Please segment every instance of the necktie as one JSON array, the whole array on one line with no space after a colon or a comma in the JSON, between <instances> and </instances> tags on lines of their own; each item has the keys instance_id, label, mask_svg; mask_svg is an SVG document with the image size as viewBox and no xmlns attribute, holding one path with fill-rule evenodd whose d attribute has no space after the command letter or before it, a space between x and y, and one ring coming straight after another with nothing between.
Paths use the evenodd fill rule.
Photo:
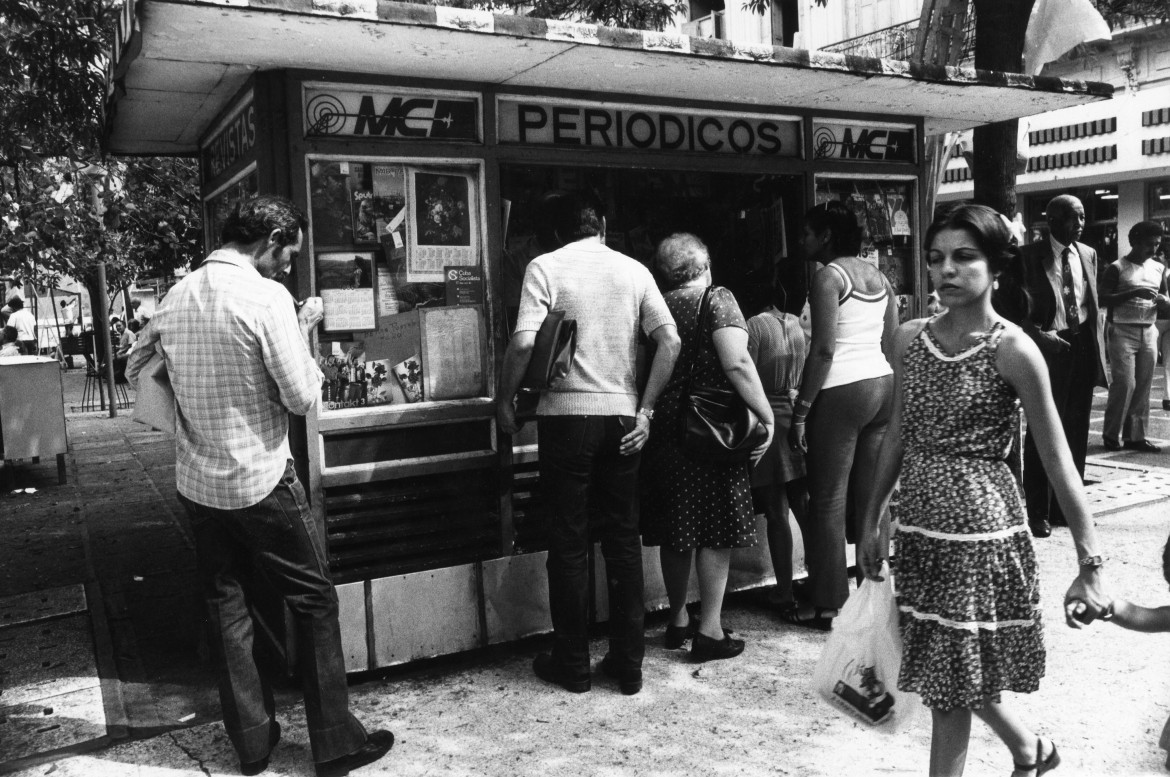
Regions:
<instances>
[{"instance_id":1,"label":"necktie","mask_svg":"<svg viewBox=\"0 0 1170 777\"><path fill-rule=\"evenodd\" d=\"M1061 276L1062 298L1066 319L1067 329L1071 332L1075 332L1079 325L1079 306L1076 300L1070 259L1072 254L1071 246L1065 248L1062 254Z\"/></svg>"}]
</instances>

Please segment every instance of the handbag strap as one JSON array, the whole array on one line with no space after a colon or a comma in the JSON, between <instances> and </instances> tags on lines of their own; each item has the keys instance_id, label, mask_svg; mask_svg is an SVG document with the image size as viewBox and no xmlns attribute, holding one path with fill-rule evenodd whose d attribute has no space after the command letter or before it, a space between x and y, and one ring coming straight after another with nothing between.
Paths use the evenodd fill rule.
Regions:
<instances>
[{"instance_id":1,"label":"handbag strap","mask_svg":"<svg viewBox=\"0 0 1170 777\"><path fill-rule=\"evenodd\" d=\"M687 382L688 390L693 381L698 357L702 348L701 334L710 306L710 297L715 285L708 285L704 290L700 300L696 322L694 329L694 341L696 346L691 357L687 372Z\"/></svg>"}]
</instances>

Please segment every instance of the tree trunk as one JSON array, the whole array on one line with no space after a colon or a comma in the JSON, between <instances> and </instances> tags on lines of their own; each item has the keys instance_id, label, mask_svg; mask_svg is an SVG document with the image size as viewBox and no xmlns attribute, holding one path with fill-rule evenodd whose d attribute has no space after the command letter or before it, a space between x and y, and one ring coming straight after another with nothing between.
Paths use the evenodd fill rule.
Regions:
<instances>
[{"instance_id":1,"label":"tree trunk","mask_svg":"<svg viewBox=\"0 0 1170 777\"><path fill-rule=\"evenodd\" d=\"M975 127L973 139L973 198L975 202L986 205L1010 217L1016 213L1017 120ZM975 65L977 69L1020 73L1027 24L1034 0L974 0L976 17L975 38Z\"/></svg>"}]
</instances>

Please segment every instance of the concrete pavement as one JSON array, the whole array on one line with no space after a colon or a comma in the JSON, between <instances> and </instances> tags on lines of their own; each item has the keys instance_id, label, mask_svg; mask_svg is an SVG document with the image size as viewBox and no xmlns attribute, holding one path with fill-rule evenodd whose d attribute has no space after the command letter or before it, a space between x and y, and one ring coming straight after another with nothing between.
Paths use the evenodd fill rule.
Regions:
<instances>
[{"instance_id":1,"label":"concrete pavement","mask_svg":"<svg viewBox=\"0 0 1170 777\"><path fill-rule=\"evenodd\" d=\"M70 412L69 483L57 486L55 463L19 464L0 505L0 770L29 775L201 775L238 773L235 758L222 731L210 668L203 653L190 535L173 490L173 441L123 418ZM529 665L540 640L360 678L351 690L355 712L370 725L394 729L399 739L392 754L368 774L540 775L923 773L929 738L927 722L894 737L864 729L813 695L806 683L826 636L782 624L748 594L730 598L725 621L749 642L743 658L696 667L656 641L647 656L645 692L623 698L601 678L587 696L572 696L533 679ZM1066 754L1062 774L1165 774L1156 739L1170 703L1164 635L1134 635L1109 625L1077 633L1063 626L1059 596L1073 573L1074 551L1065 528L1037 544L1045 587L1050 667L1040 693L1019 699L1021 708ZM1091 451L1089 494L1110 556L1109 581L1117 593L1153 606L1169 601L1160 570L1160 550L1170 528L1166 507L1170 483L1170 455L1101 454L1098 430ZM279 706L285 734L268 774L312 774L302 712L295 694L286 688ZM978 724L967 774L1006 774L1011 763ZM81 371L65 372L67 410L80 394ZM1170 423L1157 408L1152 438L1170 439ZM661 618L650 619L655 640L662 634Z\"/></svg>"}]
</instances>

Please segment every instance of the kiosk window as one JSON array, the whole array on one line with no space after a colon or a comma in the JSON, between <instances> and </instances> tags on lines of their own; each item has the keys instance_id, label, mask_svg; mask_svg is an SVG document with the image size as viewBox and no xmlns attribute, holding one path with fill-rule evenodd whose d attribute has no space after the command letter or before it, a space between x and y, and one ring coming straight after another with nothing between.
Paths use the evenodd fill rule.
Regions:
<instances>
[{"instance_id":1,"label":"kiosk window","mask_svg":"<svg viewBox=\"0 0 1170 777\"><path fill-rule=\"evenodd\" d=\"M833 200L844 202L854 213L863 231L862 256L878 267L889 280L898 298L899 319L906 321L912 316L917 247L920 238L915 216L916 207L912 182L907 180L838 178L818 176L816 180L816 200L818 204Z\"/></svg>"},{"instance_id":2,"label":"kiosk window","mask_svg":"<svg viewBox=\"0 0 1170 777\"><path fill-rule=\"evenodd\" d=\"M530 260L541 253L534 216L537 199L547 190L592 187L605 199L607 211L606 243L613 249L639 260L653 271L654 252L658 242L675 231L694 232L709 248L715 282L732 290L748 317L772 301L759 298L760 281L773 279L781 264L801 262L799 232L804 203L802 176L733 174L716 172L529 166L504 166L501 171L501 187L507 216L500 283L510 332L515 322L525 268Z\"/></svg>"},{"instance_id":3,"label":"kiosk window","mask_svg":"<svg viewBox=\"0 0 1170 777\"><path fill-rule=\"evenodd\" d=\"M312 157L307 161L314 291L324 302L324 319L318 331L318 361L326 377L322 398L324 411L486 396L488 387L479 163L436 164L428 161L393 159L345 160Z\"/></svg>"},{"instance_id":4,"label":"kiosk window","mask_svg":"<svg viewBox=\"0 0 1170 777\"><path fill-rule=\"evenodd\" d=\"M218 247L221 243L221 234L225 221L238 201L258 193L258 176L255 165L251 169L207 199L205 203L205 214L209 246Z\"/></svg>"}]
</instances>

